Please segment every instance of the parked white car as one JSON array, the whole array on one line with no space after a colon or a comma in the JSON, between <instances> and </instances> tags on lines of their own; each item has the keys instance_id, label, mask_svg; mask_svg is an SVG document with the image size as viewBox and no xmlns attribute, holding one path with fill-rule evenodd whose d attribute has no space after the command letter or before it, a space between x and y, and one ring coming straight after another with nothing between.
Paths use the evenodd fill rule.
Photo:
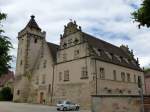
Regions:
<instances>
[{"instance_id":1,"label":"parked white car","mask_svg":"<svg viewBox=\"0 0 150 112\"><path fill-rule=\"evenodd\" d=\"M59 101L57 104L57 110L61 110L65 111L70 110L79 110L80 106L81 105L73 103L70 101L65 100L63 101Z\"/></svg>"}]
</instances>

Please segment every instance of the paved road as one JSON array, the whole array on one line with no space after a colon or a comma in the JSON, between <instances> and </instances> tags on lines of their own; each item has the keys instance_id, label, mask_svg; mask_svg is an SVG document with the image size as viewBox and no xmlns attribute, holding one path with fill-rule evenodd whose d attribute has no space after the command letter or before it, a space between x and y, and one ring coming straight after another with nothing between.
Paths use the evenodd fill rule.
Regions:
<instances>
[{"instance_id":1,"label":"paved road","mask_svg":"<svg viewBox=\"0 0 150 112\"><path fill-rule=\"evenodd\" d=\"M0 112L60 112L55 109L57 108L56 107L50 106L41 105L35 104L20 103L6 102L0 102ZM66 111L69 112L91 112L86 110L82 110L80 111ZM59 111L61 112L63 111Z\"/></svg>"}]
</instances>

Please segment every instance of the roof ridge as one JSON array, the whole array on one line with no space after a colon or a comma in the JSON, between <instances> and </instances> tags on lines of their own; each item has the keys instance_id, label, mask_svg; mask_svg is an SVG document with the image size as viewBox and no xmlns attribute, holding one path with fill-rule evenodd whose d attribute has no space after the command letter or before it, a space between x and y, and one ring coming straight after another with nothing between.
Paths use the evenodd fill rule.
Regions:
<instances>
[{"instance_id":1,"label":"roof ridge","mask_svg":"<svg viewBox=\"0 0 150 112\"><path fill-rule=\"evenodd\" d=\"M97 39L97 40L110 45L114 47L116 47L120 49L120 47L117 46L108 42L94 36L90 34L83 32L85 34L91 37L90 38L94 37L92 38L96 39ZM121 50L122 50L123 49L121 49Z\"/></svg>"}]
</instances>

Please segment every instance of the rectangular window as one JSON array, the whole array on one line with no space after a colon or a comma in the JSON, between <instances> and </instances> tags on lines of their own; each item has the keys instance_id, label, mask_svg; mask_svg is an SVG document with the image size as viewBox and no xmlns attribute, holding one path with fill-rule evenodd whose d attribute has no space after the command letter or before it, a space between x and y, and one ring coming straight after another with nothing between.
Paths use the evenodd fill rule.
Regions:
<instances>
[{"instance_id":1,"label":"rectangular window","mask_svg":"<svg viewBox=\"0 0 150 112\"><path fill-rule=\"evenodd\" d=\"M113 80L117 80L116 71L117 70L113 70Z\"/></svg>"},{"instance_id":2,"label":"rectangular window","mask_svg":"<svg viewBox=\"0 0 150 112\"><path fill-rule=\"evenodd\" d=\"M79 54L79 50L74 50L74 58L78 58Z\"/></svg>"},{"instance_id":3,"label":"rectangular window","mask_svg":"<svg viewBox=\"0 0 150 112\"><path fill-rule=\"evenodd\" d=\"M43 63L43 68L46 68L47 61L45 59Z\"/></svg>"},{"instance_id":4,"label":"rectangular window","mask_svg":"<svg viewBox=\"0 0 150 112\"><path fill-rule=\"evenodd\" d=\"M22 65L22 59L20 62L20 65Z\"/></svg>"},{"instance_id":5,"label":"rectangular window","mask_svg":"<svg viewBox=\"0 0 150 112\"><path fill-rule=\"evenodd\" d=\"M64 81L69 81L69 70L65 70L67 71L64 71Z\"/></svg>"},{"instance_id":6,"label":"rectangular window","mask_svg":"<svg viewBox=\"0 0 150 112\"><path fill-rule=\"evenodd\" d=\"M20 95L20 90L17 90L17 95Z\"/></svg>"},{"instance_id":7,"label":"rectangular window","mask_svg":"<svg viewBox=\"0 0 150 112\"><path fill-rule=\"evenodd\" d=\"M59 72L59 81L63 80L62 79L62 72Z\"/></svg>"},{"instance_id":8,"label":"rectangular window","mask_svg":"<svg viewBox=\"0 0 150 112\"><path fill-rule=\"evenodd\" d=\"M121 78L124 83L125 81L125 73L123 72L121 72Z\"/></svg>"},{"instance_id":9,"label":"rectangular window","mask_svg":"<svg viewBox=\"0 0 150 112\"><path fill-rule=\"evenodd\" d=\"M130 82L131 82L131 78L129 73L127 73L127 81Z\"/></svg>"},{"instance_id":10,"label":"rectangular window","mask_svg":"<svg viewBox=\"0 0 150 112\"><path fill-rule=\"evenodd\" d=\"M103 79L105 78L105 73L104 68L100 68L100 72L99 76L102 80Z\"/></svg>"},{"instance_id":11,"label":"rectangular window","mask_svg":"<svg viewBox=\"0 0 150 112\"><path fill-rule=\"evenodd\" d=\"M63 61L66 61L67 59L67 54L65 52L63 55Z\"/></svg>"},{"instance_id":12,"label":"rectangular window","mask_svg":"<svg viewBox=\"0 0 150 112\"><path fill-rule=\"evenodd\" d=\"M87 67L82 67L81 70L81 79L87 79L88 77Z\"/></svg>"},{"instance_id":13,"label":"rectangular window","mask_svg":"<svg viewBox=\"0 0 150 112\"><path fill-rule=\"evenodd\" d=\"M136 83L136 75L134 73L134 83Z\"/></svg>"},{"instance_id":14,"label":"rectangular window","mask_svg":"<svg viewBox=\"0 0 150 112\"><path fill-rule=\"evenodd\" d=\"M51 91L51 84L49 84L48 87L48 92L50 95Z\"/></svg>"},{"instance_id":15,"label":"rectangular window","mask_svg":"<svg viewBox=\"0 0 150 112\"><path fill-rule=\"evenodd\" d=\"M39 77L37 75L36 80L36 84L39 84Z\"/></svg>"},{"instance_id":16,"label":"rectangular window","mask_svg":"<svg viewBox=\"0 0 150 112\"><path fill-rule=\"evenodd\" d=\"M138 76L138 87L141 88L142 86L142 80L141 76Z\"/></svg>"},{"instance_id":17,"label":"rectangular window","mask_svg":"<svg viewBox=\"0 0 150 112\"><path fill-rule=\"evenodd\" d=\"M42 77L42 84L45 84L46 76L44 74Z\"/></svg>"}]
</instances>

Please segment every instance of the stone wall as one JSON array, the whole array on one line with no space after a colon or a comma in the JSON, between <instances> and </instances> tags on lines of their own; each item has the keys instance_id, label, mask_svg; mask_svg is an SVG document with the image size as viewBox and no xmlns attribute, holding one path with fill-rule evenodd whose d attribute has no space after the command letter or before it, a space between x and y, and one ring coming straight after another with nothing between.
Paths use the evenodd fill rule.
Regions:
<instances>
[{"instance_id":1,"label":"stone wall","mask_svg":"<svg viewBox=\"0 0 150 112\"><path fill-rule=\"evenodd\" d=\"M92 112L141 112L141 107L140 100L139 96L127 95L126 96L124 95L116 96L118 95L100 95L96 96L92 96Z\"/></svg>"},{"instance_id":2,"label":"stone wall","mask_svg":"<svg viewBox=\"0 0 150 112\"><path fill-rule=\"evenodd\" d=\"M91 107L91 98L90 87L88 86L91 86L87 83L70 83L66 84L58 84L56 88L55 89L53 101L54 101L54 104L58 102L59 101L64 100L68 100L78 104L80 104L81 108L84 109L90 109Z\"/></svg>"},{"instance_id":3,"label":"stone wall","mask_svg":"<svg viewBox=\"0 0 150 112\"><path fill-rule=\"evenodd\" d=\"M146 94L149 95L150 95L150 76L145 76L145 84Z\"/></svg>"}]
</instances>

